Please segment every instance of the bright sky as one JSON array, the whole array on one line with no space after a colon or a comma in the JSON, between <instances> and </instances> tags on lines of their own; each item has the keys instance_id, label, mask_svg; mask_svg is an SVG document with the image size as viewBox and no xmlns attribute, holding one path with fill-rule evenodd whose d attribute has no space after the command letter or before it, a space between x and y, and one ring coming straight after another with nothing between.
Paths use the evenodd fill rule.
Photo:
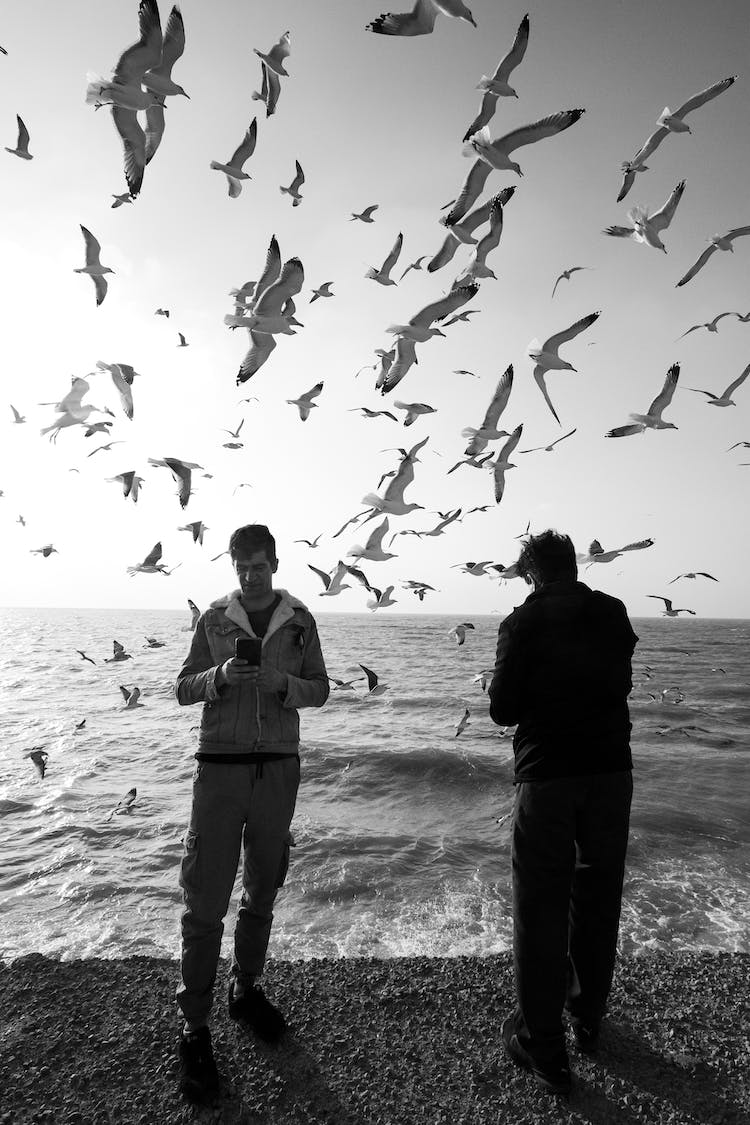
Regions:
<instances>
[{"instance_id":1,"label":"bright sky","mask_svg":"<svg viewBox=\"0 0 750 1125\"><path fill-rule=\"evenodd\" d=\"M166 134L135 202L112 210L112 195L126 191L120 143L108 110L85 105L87 71L109 75L120 52L137 38L137 0L31 1L5 7L0 35L1 144L16 145L16 111L29 127L31 162L0 151L3 331L0 337L0 516L4 604L181 608L191 596L200 606L235 585L227 556L211 562L242 522L266 522L277 536L278 580L317 610L364 611L368 593L355 582L336 599L319 599L322 583L306 564L330 571L380 520L331 538L400 458L385 449L429 439L405 497L427 510L389 519L391 531L434 528L440 511L491 504L432 538L399 535L389 562L360 564L375 587L395 586L396 612L507 612L527 595L526 586L466 575L454 566L469 560L514 561L524 528L566 530L581 552L596 537L606 550L651 536L655 546L581 572L582 579L623 599L634 617L659 613L658 593L705 616L750 617L747 576L750 449L727 447L750 438L750 379L736 391L736 406L718 410L686 387L722 392L750 361L750 323L724 318L717 334L684 331L726 310L750 312L750 237L736 239L734 254L717 252L688 286L674 286L714 234L750 223L748 130L750 78L746 7L738 1L567 0L533 4L476 0L470 4L479 28L440 15L431 36L392 39L365 31L384 0L184 1L186 48L172 75L191 96L168 99ZM385 329L445 293L470 257L464 246L440 272L412 271L395 287L364 279L367 266L381 264L400 230L405 241L394 279L419 255L435 255L446 233L437 220L470 169L460 139L480 107L476 84L505 54L527 9L532 27L526 56L511 78L519 99L500 99L490 126L493 138L561 109L587 110L572 129L515 152L525 175L492 171L482 200L515 183L500 244L488 259L499 279L485 279L470 306L481 312L418 348L419 364L385 397L374 389L373 349L391 345ZM274 232L283 258L300 257L305 269L297 336L281 337L267 364L241 388L234 383L248 334L224 327L230 289L259 276ZM525 426L519 450L548 443L575 426L578 432L550 452L516 454L499 507L486 469L447 471L464 453L463 426L479 426L498 379L510 362L516 377L501 427ZM40 435L74 376L88 376L99 360L134 365L135 420L126 419L108 373L94 374L86 401L114 410L113 449L87 457L105 439L68 428L54 445ZM687 118L693 133L668 136L619 205L620 166L650 135L661 110L734 73L738 82ZM527 347L600 308L600 320L561 351L579 372L551 372L546 381L563 426L555 423L534 382ZM686 190L664 239L668 252L601 234L638 202L656 210L684 177ZM680 428L614 440L603 435L647 408L676 360L681 364L680 383L665 417ZM292 40L278 107L271 119L250 93L260 89L261 65L252 48L268 51L287 28ZM208 163L227 160L256 114L259 139L240 198L229 199L225 177ZM92 230L114 275L99 309L91 280L72 271L85 263L80 223ZM213 477L194 474L194 493L181 511L170 472L146 461L167 456L199 462ZM394 412L394 399L436 407L409 427L348 412L361 405ZM171 574L127 576L159 539ZM145 479L137 505L104 479L133 468ZM287 403L322 380L325 386L307 422ZM296 158L306 174L299 208L278 190L294 177ZM208 526L202 548L178 527L199 518ZM411 578L437 587L422 603L401 585ZM587 266L550 298L556 276L573 265ZM348 221L350 213L378 202L372 225ZM335 297L308 305L311 289L330 280ZM680 572L703 570L719 578L669 584ZM242 450L221 448L243 419ZM60 552L46 558L29 552L48 543ZM292 541L322 535L315 551ZM28 419L14 425L10 402Z\"/></svg>"}]
</instances>

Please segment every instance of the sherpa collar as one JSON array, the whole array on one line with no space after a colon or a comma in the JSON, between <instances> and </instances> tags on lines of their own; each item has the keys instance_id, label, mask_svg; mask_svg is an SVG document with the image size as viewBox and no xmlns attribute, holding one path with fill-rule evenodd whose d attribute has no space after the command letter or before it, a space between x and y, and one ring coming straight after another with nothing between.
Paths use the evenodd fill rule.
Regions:
<instances>
[{"instance_id":1,"label":"sherpa collar","mask_svg":"<svg viewBox=\"0 0 750 1125\"><path fill-rule=\"evenodd\" d=\"M238 588L212 602L210 607L224 609L225 616L238 625L250 636L255 636L246 612L241 602L241 590ZM294 617L294 612L297 608L307 611L306 605L284 588L274 589L274 593L281 596L281 600L274 611L263 640L268 637L287 621Z\"/></svg>"}]
</instances>

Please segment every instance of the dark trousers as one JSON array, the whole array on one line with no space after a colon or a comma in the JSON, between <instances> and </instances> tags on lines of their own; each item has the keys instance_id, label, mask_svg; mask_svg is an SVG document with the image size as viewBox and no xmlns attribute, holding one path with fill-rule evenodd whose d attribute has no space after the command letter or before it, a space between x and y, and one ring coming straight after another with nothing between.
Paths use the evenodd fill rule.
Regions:
<instances>
[{"instance_id":1,"label":"dark trousers","mask_svg":"<svg viewBox=\"0 0 750 1125\"><path fill-rule=\"evenodd\" d=\"M633 784L631 770L519 783L515 800L512 848L514 943L514 967L517 1001L515 1024L520 1044L539 1060L552 1058L566 1047L561 1013L566 1005L573 1016L587 1023L598 1022L604 1014L614 970Z\"/></svg>"}]
</instances>

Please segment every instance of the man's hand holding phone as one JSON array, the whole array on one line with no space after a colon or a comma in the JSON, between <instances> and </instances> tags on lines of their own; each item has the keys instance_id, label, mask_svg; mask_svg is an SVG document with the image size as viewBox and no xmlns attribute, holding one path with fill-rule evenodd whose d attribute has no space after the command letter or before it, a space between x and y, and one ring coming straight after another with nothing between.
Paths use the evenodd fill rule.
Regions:
<instances>
[{"instance_id":1,"label":"man's hand holding phone","mask_svg":"<svg viewBox=\"0 0 750 1125\"><path fill-rule=\"evenodd\" d=\"M220 668L220 680L231 685L246 683L254 684L260 691L269 692L287 691L287 675L275 669L262 666L262 643L260 639L248 637L237 637L235 643L235 656L226 661Z\"/></svg>"}]
</instances>

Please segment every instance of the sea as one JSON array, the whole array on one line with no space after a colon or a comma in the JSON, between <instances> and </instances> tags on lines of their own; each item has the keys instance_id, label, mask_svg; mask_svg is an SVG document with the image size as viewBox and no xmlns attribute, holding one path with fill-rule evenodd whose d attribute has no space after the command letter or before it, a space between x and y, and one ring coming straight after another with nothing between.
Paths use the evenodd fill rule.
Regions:
<instances>
[{"instance_id":1,"label":"sea","mask_svg":"<svg viewBox=\"0 0 750 1125\"><path fill-rule=\"evenodd\" d=\"M316 613L328 674L345 681L362 675L360 663L376 672L383 693L368 695L366 681L332 691L325 707L302 711L301 782L292 829L295 841L287 882L277 900L269 954L276 959L488 955L511 948L510 812L514 798L512 732L492 724L480 673L493 665L499 616L474 616L461 646L451 634L458 617L393 614L386 610L365 614ZM0 959L8 961L33 951L60 958L178 957L181 902L178 874L189 810L200 706L180 707L173 696L173 682L192 639L188 611L15 608L0 610L0 833ZM750 950L750 620L635 618L634 686L630 701L635 785L620 937L624 955L651 950ZM239 879L226 923L222 953L229 957ZM127 709L119 686L140 688L142 707ZM37 746L48 753L44 778L26 754ZM116 639L133 659L109 664ZM131 787L137 798L117 809ZM147 636L162 642L162 648L147 648ZM468 708L468 725L456 733Z\"/></svg>"}]
</instances>

